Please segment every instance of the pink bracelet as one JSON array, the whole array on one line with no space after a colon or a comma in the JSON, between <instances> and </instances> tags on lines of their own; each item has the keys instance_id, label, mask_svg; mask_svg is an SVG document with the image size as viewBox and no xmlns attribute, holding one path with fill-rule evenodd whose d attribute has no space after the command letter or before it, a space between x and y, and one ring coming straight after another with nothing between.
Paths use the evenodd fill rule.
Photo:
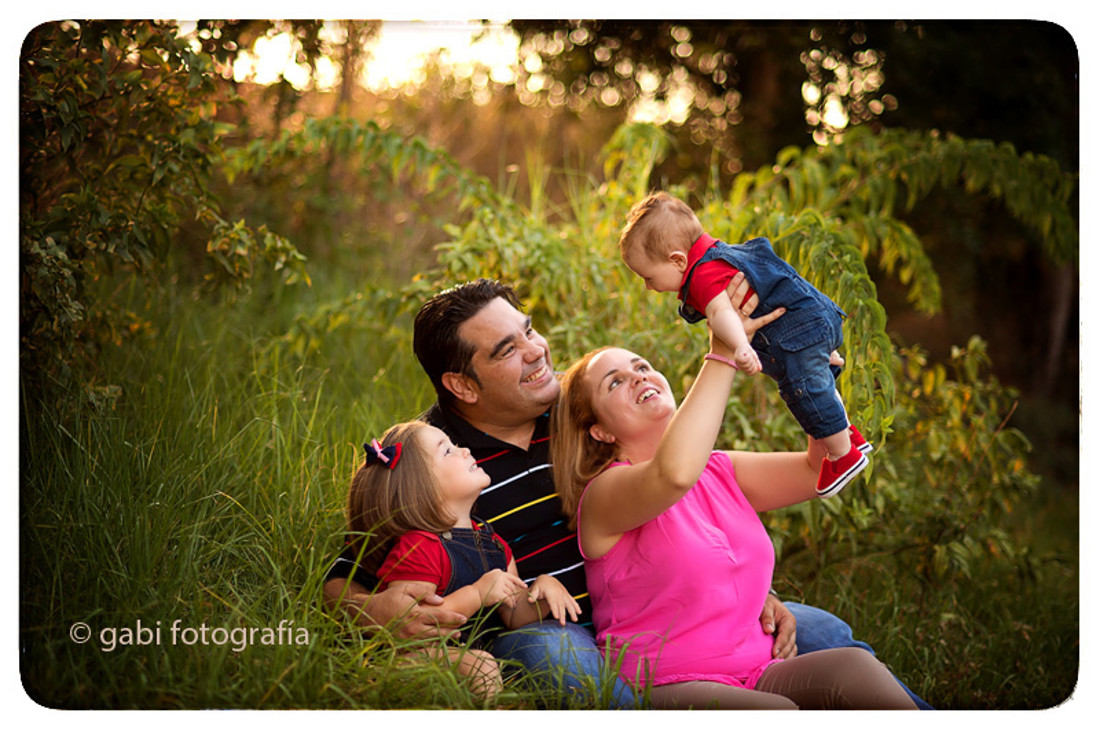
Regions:
<instances>
[{"instance_id":1,"label":"pink bracelet","mask_svg":"<svg viewBox=\"0 0 1100 731\"><path fill-rule=\"evenodd\" d=\"M709 352L704 355L704 360L714 360L725 364L731 367L735 370L739 370L739 368L735 362L723 356Z\"/></svg>"}]
</instances>

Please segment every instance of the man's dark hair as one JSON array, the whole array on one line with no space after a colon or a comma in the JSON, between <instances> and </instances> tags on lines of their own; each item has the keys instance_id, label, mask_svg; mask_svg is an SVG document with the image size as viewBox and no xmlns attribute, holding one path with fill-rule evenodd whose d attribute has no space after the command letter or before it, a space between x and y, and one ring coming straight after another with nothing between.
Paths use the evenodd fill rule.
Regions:
<instances>
[{"instance_id":1,"label":"man's dark hair","mask_svg":"<svg viewBox=\"0 0 1100 731\"><path fill-rule=\"evenodd\" d=\"M471 365L475 349L473 345L461 339L459 333L460 326L476 315L496 298L502 298L519 311L521 303L512 288L495 280L478 279L441 292L430 299L421 308L414 321L413 346L415 355L432 383L441 406L449 407L456 397L442 384L442 375L452 372L471 378L480 385Z\"/></svg>"}]
</instances>

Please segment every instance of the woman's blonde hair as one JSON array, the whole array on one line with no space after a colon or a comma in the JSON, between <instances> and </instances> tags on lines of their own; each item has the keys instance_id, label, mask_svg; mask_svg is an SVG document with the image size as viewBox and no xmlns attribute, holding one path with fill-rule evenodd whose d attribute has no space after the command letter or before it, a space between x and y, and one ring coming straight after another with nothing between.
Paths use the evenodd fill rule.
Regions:
<instances>
[{"instance_id":1,"label":"woman's blonde hair","mask_svg":"<svg viewBox=\"0 0 1100 731\"><path fill-rule=\"evenodd\" d=\"M395 425L387 430L379 441L382 448L402 443L400 457L392 469L379 462L363 463L353 476L347 502L348 539L362 566L373 574L380 568L390 544L394 538L413 529L441 533L453 527L456 517L450 515L443 504L428 450L420 444L419 434L429 426L420 420Z\"/></svg>"},{"instance_id":2,"label":"woman's blonde hair","mask_svg":"<svg viewBox=\"0 0 1100 731\"><path fill-rule=\"evenodd\" d=\"M702 225L691 208L684 202L662 191L651 194L635 204L629 212L627 222L622 230L619 242L620 252L624 259L629 251L639 247L652 261L662 260L674 251L688 251L692 245L704 232Z\"/></svg>"},{"instance_id":3,"label":"woman's blonde hair","mask_svg":"<svg viewBox=\"0 0 1100 731\"><path fill-rule=\"evenodd\" d=\"M592 394L584 380L591 360L609 347L603 347L586 354L573 364L562 377L559 398L551 416L551 451L555 488L572 528L576 527L577 508L585 486L615 459L616 453L615 445L598 441L591 436L589 429L598 422L592 406Z\"/></svg>"}]
</instances>

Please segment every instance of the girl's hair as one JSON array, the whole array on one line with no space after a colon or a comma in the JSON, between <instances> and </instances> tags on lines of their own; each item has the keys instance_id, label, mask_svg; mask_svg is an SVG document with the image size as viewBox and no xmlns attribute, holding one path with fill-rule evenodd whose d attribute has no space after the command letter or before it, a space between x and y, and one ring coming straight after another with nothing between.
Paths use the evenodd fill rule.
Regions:
<instances>
[{"instance_id":1,"label":"girl's hair","mask_svg":"<svg viewBox=\"0 0 1100 731\"><path fill-rule=\"evenodd\" d=\"M588 431L597 421L592 405L591 392L584 380L590 362L597 354L609 348L604 347L585 354L567 370L561 380L561 390L556 407L551 412L551 452L555 487L571 526L575 529L577 508L585 486L615 459L616 446L595 440Z\"/></svg>"},{"instance_id":2,"label":"girl's hair","mask_svg":"<svg viewBox=\"0 0 1100 731\"><path fill-rule=\"evenodd\" d=\"M420 444L419 433L429 425L419 420L395 425L387 430L379 442L383 448L402 442L400 457L392 469L381 463L361 464L352 480L347 503L348 539L362 566L373 574L380 568L392 539L412 529L441 533L453 527L456 517L449 515L442 502L428 451Z\"/></svg>"},{"instance_id":3,"label":"girl's hair","mask_svg":"<svg viewBox=\"0 0 1100 731\"><path fill-rule=\"evenodd\" d=\"M674 251L688 251L692 245L704 232L702 225L690 207L682 201L664 192L657 192L649 195L631 208L627 222L622 231L619 242L620 252L624 258L630 250L639 247L652 260L661 260Z\"/></svg>"}]
</instances>

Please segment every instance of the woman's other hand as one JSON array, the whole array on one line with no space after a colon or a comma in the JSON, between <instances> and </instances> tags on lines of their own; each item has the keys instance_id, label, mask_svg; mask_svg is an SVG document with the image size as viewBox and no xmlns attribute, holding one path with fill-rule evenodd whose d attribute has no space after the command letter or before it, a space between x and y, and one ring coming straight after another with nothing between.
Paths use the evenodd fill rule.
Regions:
<instances>
[{"instance_id":1,"label":"woman's other hand","mask_svg":"<svg viewBox=\"0 0 1100 731\"><path fill-rule=\"evenodd\" d=\"M793 657L797 654L796 638L796 621L794 616L774 594L768 593L760 618L762 628L765 633L774 635L773 657L786 659Z\"/></svg>"},{"instance_id":2,"label":"woman's other hand","mask_svg":"<svg viewBox=\"0 0 1100 731\"><path fill-rule=\"evenodd\" d=\"M750 286L744 274L739 271L731 280L726 290L735 309L741 318L747 336L751 340L754 333L759 329L777 319L785 313L785 308L778 308L771 312L758 318L750 317L759 303L759 298Z\"/></svg>"}]
</instances>

